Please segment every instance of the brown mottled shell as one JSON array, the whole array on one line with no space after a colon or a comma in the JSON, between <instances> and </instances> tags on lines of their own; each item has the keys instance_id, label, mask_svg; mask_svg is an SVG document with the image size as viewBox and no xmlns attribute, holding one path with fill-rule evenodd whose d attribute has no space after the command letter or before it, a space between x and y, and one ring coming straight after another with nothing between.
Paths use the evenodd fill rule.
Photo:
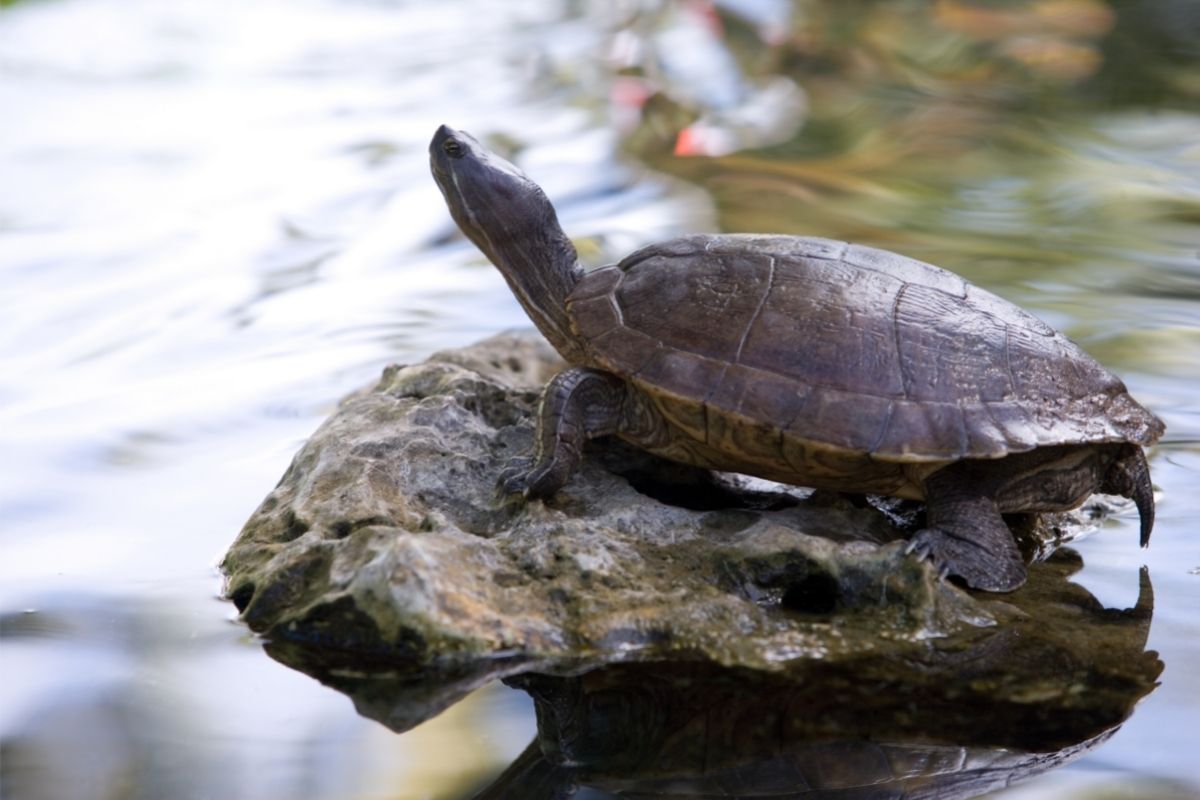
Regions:
<instances>
[{"instance_id":1,"label":"brown mottled shell","mask_svg":"<svg viewBox=\"0 0 1200 800\"><path fill-rule=\"evenodd\" d=\"M1129 396L1123 383L1066 338L1023 310L947 271L889 252L830 240L782 236L704 235L678 238L637 251L617 265L594 270L581 279L566 304L575 330L595 365L626 378L682 418L680 427L708 431L749 426L829 450L896 462L944 461L965 458L995 458L1041 446L1125 441L1150 445L1162 434L1162 423Z\"/></svg>"}]
</instances>

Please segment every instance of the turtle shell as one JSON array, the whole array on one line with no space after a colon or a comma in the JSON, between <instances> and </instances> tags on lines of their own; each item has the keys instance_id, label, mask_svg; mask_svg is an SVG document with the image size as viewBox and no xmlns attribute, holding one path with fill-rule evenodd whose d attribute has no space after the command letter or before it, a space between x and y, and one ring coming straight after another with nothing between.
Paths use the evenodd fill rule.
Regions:
<instances>
[{"instance_id":1,"label":"turtle shell","mask_svg":"<svg viewBox=\"0 0 1200 800\"><path fill-rule=\"evenodd\" d=\"M655 400L674 425L711 444L721 430L755 427L821 449L894 462L950 461L965 458L996 458L1042 446L1128 441L1146 446L1162 435L1162 423L1129 396L1123 383L1070 341L1025 311L945 270L886 251L818 238L741 235L698 235L671 240L636 251L619 264L589 272L579 281L566 303L573 327L594 365L624 377Z\"/></svg>"}]
</instances>

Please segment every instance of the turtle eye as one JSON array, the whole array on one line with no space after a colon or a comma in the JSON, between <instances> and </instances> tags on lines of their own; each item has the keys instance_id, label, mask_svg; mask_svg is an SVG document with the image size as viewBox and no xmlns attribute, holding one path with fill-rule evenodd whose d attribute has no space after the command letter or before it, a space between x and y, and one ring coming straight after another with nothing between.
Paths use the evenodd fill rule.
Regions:
<instances>
[{"instance_id":1,"label":"turtle eye","mask_svg":"<svg viewBox=\"0 0 1200 800\"><path fill-rule=\"evenodd\" d=\"M464 155L465 150L459 141L453 138L447 138L442 145L444 152L452 158L460 158Z\"/></svg>"}]
</instances>

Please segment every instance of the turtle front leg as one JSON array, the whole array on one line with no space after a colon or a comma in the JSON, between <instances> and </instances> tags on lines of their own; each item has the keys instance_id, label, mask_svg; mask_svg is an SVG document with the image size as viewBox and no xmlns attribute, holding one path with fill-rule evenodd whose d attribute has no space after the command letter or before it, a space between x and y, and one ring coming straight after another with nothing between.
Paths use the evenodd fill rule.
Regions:
<instances>
[{"instance_id":1,"label":"turtle front leg","mask_svg":"<svg viewBox=\"0 0 1200 800\"><path fill-rule=\"evenodd\" d=\"M995 499L970 470L952 465L932 474L925 482L927 527L914 535L907 551L930 560L942 573L961 577L971 588L999 592L1013 591L1025 582L1027 573L1024 562L1011 532L1004 521Z\"/></svg>"},{"instance_id":2,"label":"turtle front leg","mask_svg":"<svg viewBox=\"0 0 1200 800\"><path fill-rule=\"evenodd\" d=\"M500 486L505 493L520 493L529 498L548 498L561 489L580 462L584 443L591 438L615 433L620 426L626 390L625 383L610 373L587 368L570 368L556 375L545 388L539 405L533 458L514 459L500 475Z\"/></svg>"}]
</instances>

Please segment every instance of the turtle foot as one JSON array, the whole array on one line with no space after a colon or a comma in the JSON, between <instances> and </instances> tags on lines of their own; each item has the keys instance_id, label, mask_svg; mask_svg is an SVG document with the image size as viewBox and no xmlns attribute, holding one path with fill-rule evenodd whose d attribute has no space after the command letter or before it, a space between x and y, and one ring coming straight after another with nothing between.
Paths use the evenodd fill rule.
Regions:
<instances>
[{"instance_id":1,"label":"turtle foot","mask_svg":"<svg viewBox=\"0 0 1200 800\"><path fill-rule=\"evenodd\" d=\"M530 499L551 497L564 485L565 480L556 473L554 462L543 465L535 465L532 458L520 457L510 460L498 477L499 491L505 495L519 494Z\"/></svg>"},{"instance_id":2,"label":"turtle foot","mask_svg":"<svg viewBox=\"0 0 1200 800\"><path fill-rule=\"evenodd\" d=\"M936 528L927 528L915 533L905 552L914 555L919 559L929 560L943 579L948 575L961 578L970 588L996 592L1007 592L1019 588L1026 580L1026 569L1015 546L998 553L991 552L979 543Z\"/></svg>"}]
</instances>

